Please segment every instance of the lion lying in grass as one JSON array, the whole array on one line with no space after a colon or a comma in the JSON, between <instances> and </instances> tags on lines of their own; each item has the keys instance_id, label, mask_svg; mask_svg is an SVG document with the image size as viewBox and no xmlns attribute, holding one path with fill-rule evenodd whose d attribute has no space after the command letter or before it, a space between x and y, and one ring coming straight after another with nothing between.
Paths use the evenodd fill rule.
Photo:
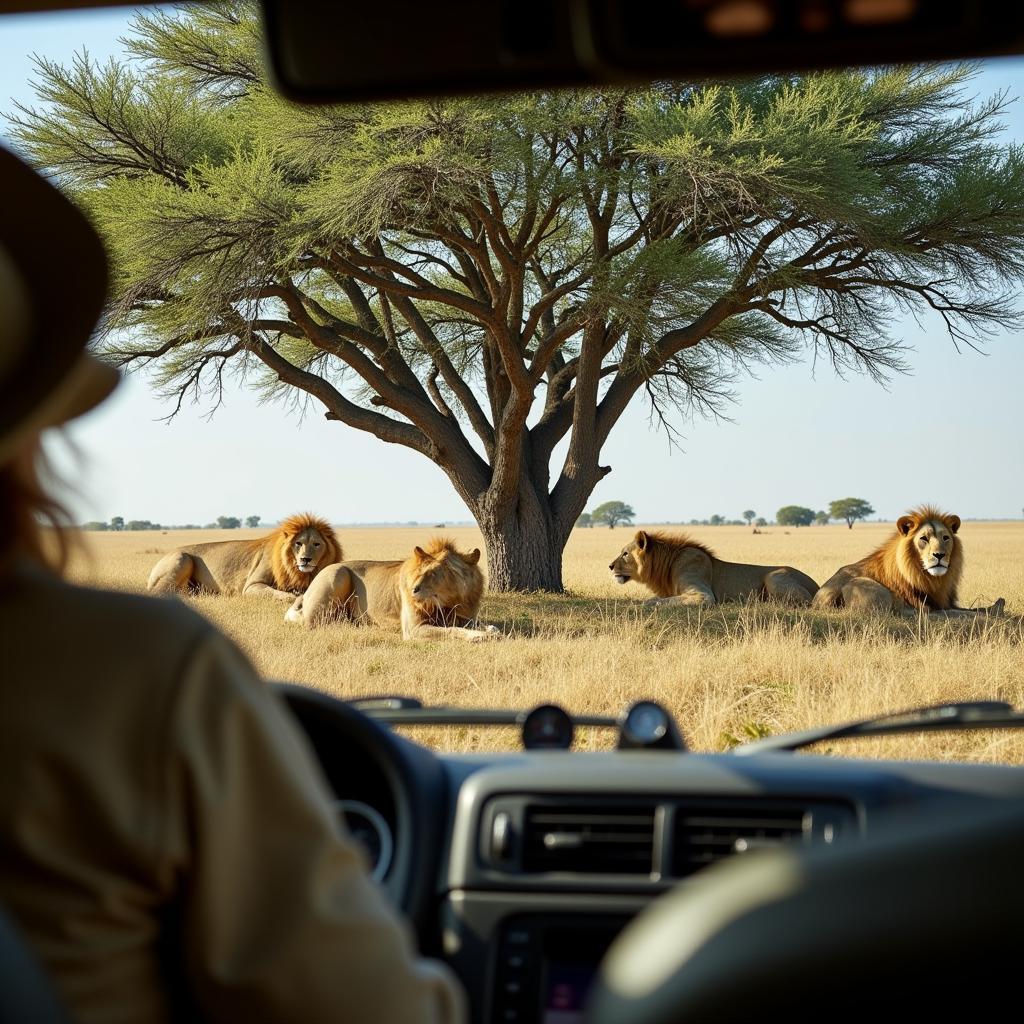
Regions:
<instances>
[{"instance_id":1,"label":"lion lying in grass","mask_svg":"<svg viewBox=\"0 0 1024 1024\"><path fill-rule=\"evenodd\" d=\"M476 617L483 591L483 577L479 567L480 550L460 553L451 540L437 537L424 548L417 547L406 561L350 561L328 566L321 571L305 593L296 600L285 616L286 620L311 626L335 620L368 621L381 625L400 624L404 640L455 636L475 643L498 635L497 627L476 625Z\"/></svg>"},{"instance_id":2,"label":"lion lying in grass","mask_svg":"<svg viewBox=\"0 0 1024 1024\"><path fill-rule=\"evenodd\" d=\"M621 584L634 580L647 586L656 596L644 603L650 606L662 604L713 605L723 601L744 601L754 597L800 605L809 605L817 589L815 581L800 571L788 566L766 566L727 562L717 558L709 548L683 534L671 535L640 530L609 567L617 582Z\"/></svg>"},{"instance_id":3,"label":"lion lying in grass","mask_svg":"<svg viewBox=\"0 0 1024 1024\"><path fill-rule=\"evenodd\" d=\"M960 517L940 512L929 505L908 512L897 521L895 533L880 547L860 561L840 568L819 590L812 604L817 608L846 607L858 611L887 612L914 615L921 611L948 617L975 616L981 614L1001 615L1006 602L1001 597L992 607L968 609L956 608L957 590L964 566L962 543L957 535L961 524Z\"/></svg>"},{"instance_id":4,"label":"lion lying in grass","mask_svg":"<svg viewBox=\"0 0 1024 1024\"><path fill-rule=\"evenodd\" d=\"M292 601L309 586L319 568L343 559L342 549L329 523L317 517L304 513L289 517L271 534L252 540L236 540L201 543L184 546L163 556L153 569L148 580L148 589L156 593L193 592L202 591L218 594L271 596L280 600Z\"/></svg>"}]
</instances>

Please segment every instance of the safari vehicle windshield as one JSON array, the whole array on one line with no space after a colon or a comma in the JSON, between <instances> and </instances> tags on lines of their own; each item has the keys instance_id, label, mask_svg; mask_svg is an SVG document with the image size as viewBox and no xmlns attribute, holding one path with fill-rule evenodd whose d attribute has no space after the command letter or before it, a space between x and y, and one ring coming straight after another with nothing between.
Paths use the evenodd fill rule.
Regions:
<instances>
[{"instance_id":1,"label":"safari vehicle windshield","mask_svg":"<svg viewBox=\"0 0 1024 1024\"><path fill-rule=\"evenodd\" d=\"M820 1005L911 1007L914 1016L949 1017L955 998L1006 1003L1020 952L1024 708L1020 402L1024 266L1024 65L1019 58L845 66L843 47L887 24L913 60L1024 45L1024 15L965 0L747 0L366 6L223 0L0 20L0 513L0 618L9 668L0 696L0 1019L40 1019L11 1000L64 1000L73 1020L239 1019L534 1024L607 1024L818 1016ZM775 42L796 60L812 50L830 70L794 70ZM30 977L7 950L42 966Z\"/></svg>"},{"instance_id":2,"label":"safari vehicle windshield","mask_svg":"<svg viewBox=\"0 0 1024 1024\"><path fill-rule=\"evenodd\" d=\"M1024 707L1024 541L1019 381L1024 378L1020 289L1024 264L1024 62L1020 59L767 75L743 79L298 108L267 87L254 5L233 2L5 17L0 45L1 140L59 182L97 225L114 261L112 295L95 347L126 373L117 394L50 445L80 532L72 578L118 590L178 595L234 639L266 679L299 684L349 700L397 693L428 705L520 711L555 702L585 721L651 700L671 711L690 750L716 752L766 737L928 705L988 700ZM816 749L873 758L1024 762L1024 733L973 730L901 732ZM449 714L415 729L415 739L448 753L518 746L518 728L503 731ZM613 732L580 727L574 749L608 747Z\"/></svg>"}]
</instances>

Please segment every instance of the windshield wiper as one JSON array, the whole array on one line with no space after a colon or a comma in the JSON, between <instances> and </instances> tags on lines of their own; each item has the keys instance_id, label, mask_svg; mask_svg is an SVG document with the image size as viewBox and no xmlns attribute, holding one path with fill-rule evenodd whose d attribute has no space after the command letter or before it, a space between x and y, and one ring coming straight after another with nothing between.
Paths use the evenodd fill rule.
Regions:
<instances>
[{"instance_id":1,"label":"windshield wiper","mask_svg":"<svg viewBox=\"0 0 1024 1024\"><path fill-rule=\"evenodd\" d=\"M791 751L827 740L918 732L980 728L1013 728L1024 727L1024 714L1016 710L1009 703L998 701L949 702L857 721L768 737L737 746L731 751L738 756L747 756L775 751Z\"/></svg>"},{"instance_id":2,"label":"windshield wiper","mask_svg":"<svg viewBox=\"0 0 1024 1024\"><path fill-rule=\"evenodd\" d=\"M375 720L391 725L437 726L445 725L508 726L522 726L531 709L516 710L438 706L425 706L417 698L401 696L383 696L379 697L356 698L347 703ZM618 727L619 718L611 716L576 714L570 716L574 725L594 727Z\"/></svg>"}]
</instances>

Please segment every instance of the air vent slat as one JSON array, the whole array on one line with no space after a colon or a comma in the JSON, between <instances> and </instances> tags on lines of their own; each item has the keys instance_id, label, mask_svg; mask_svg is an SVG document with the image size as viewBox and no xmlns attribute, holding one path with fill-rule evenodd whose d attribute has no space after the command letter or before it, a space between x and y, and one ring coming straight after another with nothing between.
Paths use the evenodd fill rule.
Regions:
<instances>
[{"instance_id":1,"label":"air vent slat","mask_svg":"<svg viewBox=\"0 0 1024 1024\"><path fill-rule=\"evenodd\" d=\"M721 859L737 854L784 844L803 842L810 826L810 820L805 807L781 806L776 807L738 803L678 807L674 835L673 875L681 876L688 875Z\"/></svg>"},{"instance_id":2,"label":"air vent slat","mask_svg":"<svg viewBox=\"0 0 1024 1024\"><path fill-rule=\"evenodd\" d=\"M523 841L523 870L529 872L564 872L594 874L650 874L653 864L655 810L653 806L640 810L632 805L620 808L608 805L531 805L526 808Z\"/></svg>"}]
</instances>

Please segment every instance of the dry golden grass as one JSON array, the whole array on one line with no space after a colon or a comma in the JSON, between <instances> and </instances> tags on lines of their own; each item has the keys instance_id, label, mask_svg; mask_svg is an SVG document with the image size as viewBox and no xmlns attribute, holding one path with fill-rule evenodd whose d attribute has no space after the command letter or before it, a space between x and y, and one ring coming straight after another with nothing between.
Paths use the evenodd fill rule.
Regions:
<instances>
[{"instance_id":1,"label":"dry golden grass","mask_svg":"<svg viewBox=\"0 0 1024 1024\"><path fill-rule=\"evenodd\" d=\"M200 597L188 601L238 642L266 678L301 682L342 697L387 693L408 694L429 703L520 708L554 700L574 712L614 713L641 696L658 700L673 709L692 748L711 751L758 733L787 731L941 701L993 698L1024 704L1024 523L967 523L962 530L967 559L960 603L986 605L1003 595L1010 617L986 622L919 622L778 609L763 605L647 611L640 606L646 592L636 584L616 586L606 566L632 533L627 528L576 530L565 553L565 595L487 595L481 616L504 627L511 635L492 644L472 645L457 641L403 642L397 631L340 624L310 632L282 622L285 605L268 599ZM836 568L860 557L886 537L892 526L860 524L785 530L776 526L757 536L745 527L692 528L691 533L729 560L796 565L822 583ZM119 589L143 591L149 570L162 553L185 542L257 535L261 531L89 534L71 569L73 578ZM1024 762L1024 732L1006 731L933 734L835 745L842 755ZM339 533L348 558L399 558L431 534L430 529L342 529ZM417 738L449 751L513 746L512 731L456 728L416 732ZM476 529L445 530L464 546L482 546ZM610 734L596 731L577 740L582 748L607 745Z\"/></svg>"}]
</instances>

